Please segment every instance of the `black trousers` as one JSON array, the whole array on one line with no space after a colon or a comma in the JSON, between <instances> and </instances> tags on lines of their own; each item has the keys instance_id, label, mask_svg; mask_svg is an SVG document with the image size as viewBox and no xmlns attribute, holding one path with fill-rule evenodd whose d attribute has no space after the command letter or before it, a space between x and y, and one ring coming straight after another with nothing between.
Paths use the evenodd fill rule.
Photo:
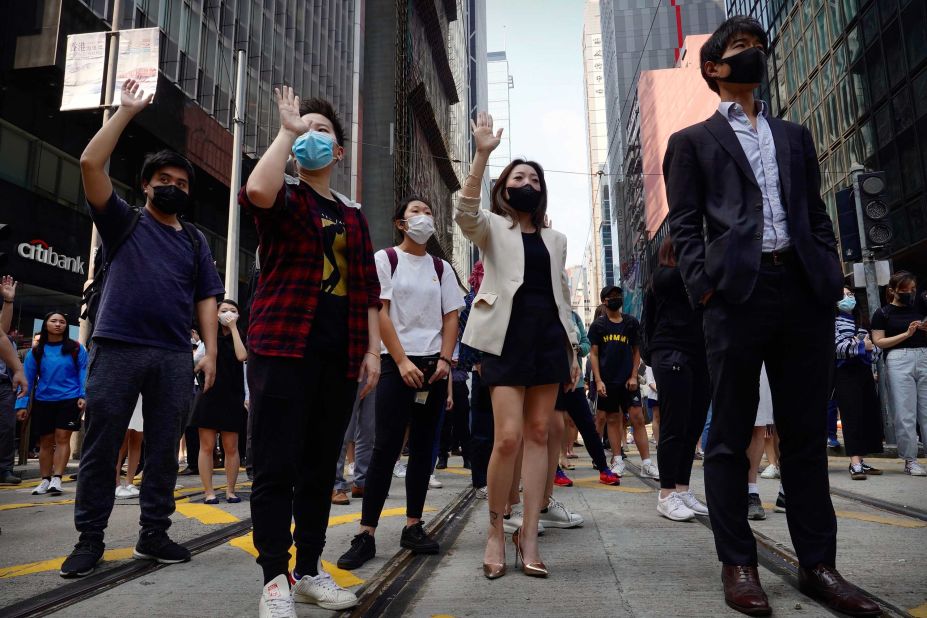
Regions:
<instances>
[{"instance_id":1,"label":"black trousers","mask_svg":"<svg viewBox=\"0 0 927 618\"><path fill-rule=\"evenodd\" d=\"M850 456L862 456L873 453L883 453L883 431L881 413L881 405L876 391L871 367L858 360L853 360L836 369L834 382L835 386L834 398L839 407L843 430L845 453Z\"/></svg>"},{"instance_id":2,"label":"black trousers","mask_svg":"<svg viewBox=\"0 0 927 618\"><path fill-rule=\"evenodd\" d=\"M376 528L390 487L395 463L401 453L406 426L410 427L408 444L409 448L409 461L405 480L406 496L406 515L410 518L421 518L427 494L429 479L433 469L433 455L438 423L447 394L447 380L440 380L431 385L424 405L415 403L416 391L404 383L394 359L385 354L382 358L381 377L376 390L376 429L373 451L367 474L363 503L361 525Z\"/></svg>"},{"instance_id":3,"label":"black trousers","mask_svg":"<svg viewBox=\"0 0 927 618\"><path fill-rule=\"evenodd\" d=\"M652 351L652 370L660 391L660 438L658 454L661 488L672 490L678 485L689 485L696 445L704 427L711 399L710 380L705 355L695 356L677 350L661 350Z\"/></svg>"},{"instance_id":4,"label":"black trousers","mask_svg":"<svg viewBox=\"0 0 927 618\"><path fill-rule=\"evenodd\" d=\"M263 568L265 584L279 575L287 573L291 547L295 542L297 559L296 571L302 574L313 571L324 547L330 509L335 467L358 387L356 382L346 378L346 360L333 360L332 356L313 353L302 359L261 356L253 353L249 356L248 377L251 397L253 469L254 473L251 501L254 545L258 551L257 563ZM295 522L295 529L291 535L291 522Z\"/></svg>"},{"instance_id":5,"label":"black trousers","mask_svg":"<svg viewBox=\"0 0 927 618\"><path fill-rule=\"evenodd\" d=\"M478 372L472 371L472 388L470 406L470 428L471 438L470 442L471 476L473 487L480 488L487 486L488 464L492 452L494 437L494 419L489 387L484 385Z\"/></svg>"},{"instance_id":6,"label":"black trousers","mask_svg":"<svg viewBox=\"0 0 927 618\"><path fill-rule=\"evenodd\" d=\"M450 410L446 411L441 432L439 459L447 459L451 450L459 445L463 458L467 461L470 457L469 451L470 435L469 421L470 411L469 391L466 381L456 381L452 384L454 407Z\"/></svg>"},{"instance_id":7,"label":"black trousers","mask_svg":"<svg viewBox=\"0 0 927 618\"><path fill-rule=\"evenodd\" d=\"M704 313L704 327L713 394L713 413L704 466L711 524L720 561L732 565L757 565L756 545L748 523L746 482L749 464L746 451L750 442L759 398L760 367L765 362L772 395L775 422L780 439L782 483L789 502L786 514L791 538L801 566L810 568L822 563L834 566L836 551L836 519L830 497L825 441L827 400L834 355L834 307L817 302L799 264L792 262L782 266L762 265L752 294L743 304L729 304L719 292L709 302ZM663 385L660 396L670 390Z\"/></svg>"},{"instance_id":8,"label":"black trousers","mask_svg":"<svg viewBox=\"0 0 927 618\"><path fill-rule=\"evenodd\" d=\"M584 445L590 456L596 469L603 471L607 469L608 465L601 437L596 431L594 419L583 388L578 388L569 392L560 395L559 400L574 423L583 439Z\"/></svg>"}]
</instances>

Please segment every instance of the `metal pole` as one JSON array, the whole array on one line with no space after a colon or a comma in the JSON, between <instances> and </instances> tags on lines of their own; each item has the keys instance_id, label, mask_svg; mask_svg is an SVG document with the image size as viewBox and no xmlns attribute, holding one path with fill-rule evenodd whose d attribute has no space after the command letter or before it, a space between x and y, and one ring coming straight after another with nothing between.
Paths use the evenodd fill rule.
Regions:
<instances>
[{"instance_id":1,"label":"metal pole","mask_svg":"<svg viewBox=\"0 0 927 618\"><path fill-rule=\"evenodd\" d=\"M244 123L243 111L244 107L243 102L245 94L245 70L246 62L244 50L237 50L237 71L236 82L235 111L233 123L233 137L232 166L230 178L229 209L225 270L225 279L226 297L238 301L240 227L240 210L238 202L238 196L241 184L242 150Z\"/></svg>"},{"instance_id":2,"label":"metal pole","mask_svg":"<svg viewBox=\"0 0 927 618\"><path fill-rule=\"evenodd\" d=\"M101 127L109 120L113 112L112 108L115 91L116 70L118 61L119 41L119 33L122 11L122 0L113 0L113 4L111 16L111 32L108 52L106 81L104 91L104 107ZM95 275L94 270L94 256L101 243L97 228L94 224L92 227L90 248L87 263L87 277L83 290L91 284ZM90 331L90 326L87 320L81 319L79 326L79 341L86 346L88 342ZM109 161L107 161L105 170L108 174Z\"/></svg>"},{"instance_id":3,"label":"metal pole","mask_svg":"<svg viewBox=\"0 0 927 618\"><path fill-rule=\"evenodd\" d=\"M873 252L868 246L868 240L865 233L865 227L862 203L862 190L860 182L860 175L865 171L854 165L853 172L853 188L864 272L868 311L870 316L880 305L880 300ZM885 385L884 361L880 359L877 365L877 369L880 380L880 398L882 405L883 432L886 443L895 444L894 415Z\"/></svg>"}]
</instances>

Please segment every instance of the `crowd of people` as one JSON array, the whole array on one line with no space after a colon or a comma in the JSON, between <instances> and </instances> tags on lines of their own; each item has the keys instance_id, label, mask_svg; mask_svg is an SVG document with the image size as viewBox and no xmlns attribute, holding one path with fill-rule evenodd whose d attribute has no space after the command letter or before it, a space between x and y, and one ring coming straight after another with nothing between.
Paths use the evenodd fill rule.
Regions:
<instances>
[{"instance_id":1,"label":"crowd of people","mask_svg":"<svg viewBox=\"0 0 927 618\"><path fill-rule=\"evenodd\" d=\"M115 499L139 499L141 530L134 557L166 563L190 561L190 551L168 537L181 451L188 473L200 475L207 505L220 501L212 477L218 451L225 468L226 502L241 502L235 490L243 452L252 486L253 537L264 579L258 608L262 617L294 617L296 601L338 610L354 606L358 599L320 567L331 506L363 500L358 532L336 563L355 570L376 556L377 527L393 477L405 483L406 521L397 545L419 555L442 551L422 522L426 497L453 452L459 454L488 513L482 572L489 581L508 575L506 533L525 576L549 577L538 536L547 528L579 528L585 520L554 497L554 486L568 487L579 434L603 485L620 485L632 442L640 459L640 476L660 480L656 512L671 521L711 518L727 605L752 616L769 614L748 519L765 518L756 480L764 451L769 462L761 476L782 479L776 506L787 513L804 591L850 615L876 615L879 609L835 571L836 521L827 489L826 422L829 399L839 411L852 480L882 474L864 458L883 450L881 388L892 403L899 453L910 476L927 475L917 460L918 433L927 427L927 301L912 273L896 272L886 288L887 303L867 319L844 283L831 222L821 199L817 158L807 129L768 116L765 104L752 96L765 68L766 34L758 22L737 16L724 23L701 49L702 76L722 100L717 115L671 136L665 161L670 233L661 243L640 320L627 313L621 286L603 287L595 320L587 326L571 308L564 235L550 226L545 172L538 162L516 158L500 173L483 210L480 191L487 161L502 139L486 112L471 121L475 153L457 203L455 222L482 257L463 286L450 263L428 252L436 229L432 203L418 195L400 201L392 218L399 244L375 251L361 206L330 188L332 170L344 156L345 132L330 102L299 98L290 87L276 90L280 130L241 190L239 202L258 230L260 275L251 300L248 333L239 329L241 309L225 292L203 234L183 219L195 180L192 164L165 150L147 157L139 175L147 206L136 211L115 193L105 165L126 126L152 102L135 81L125 82L120 108L89 143L80 159L85 195L103 242L90 350L67 336L71 316L49 312L22 364L8 337L0 337L0 483L19 483L12 469L15 419L29 420L39 446L41 482L33 493L59 495L72 435L85 424L73 520L80 538L59 572L67 578L88 576L104 554L104 533ZM8 333L16 282L4 277L1 327ZM707 501L690 490L693 461L704 458ZM141 489L132 482L142 464ZM885 372L873 376L881 355Z\"/></svg>"}]
</instances>

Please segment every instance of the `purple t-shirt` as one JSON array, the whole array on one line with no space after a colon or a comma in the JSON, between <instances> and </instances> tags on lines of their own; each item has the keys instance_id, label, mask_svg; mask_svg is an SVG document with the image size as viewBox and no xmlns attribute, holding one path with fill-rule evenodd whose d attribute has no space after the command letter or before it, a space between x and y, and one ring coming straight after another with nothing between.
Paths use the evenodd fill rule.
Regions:
<instances>
[{"instance_id":1,"label":"purple t-shirt","mask_svg":"<svg viewBox=\"0 0 927 618\"><path fill-rule=\"evenodd\" d=\"M187 232L158 222L144 208L134 231L118 249L110 266L100 302L93 337L189 352L195 301L224 294L224 286L218 274L204 236L198 229L195 233L199 235L198 280L194 282L194 247ZM90 214L101 235L104 251L108 251L132 220L134 213L123 199L114 192L102 213L90 207Z\"/></svg>"}]
</instances>

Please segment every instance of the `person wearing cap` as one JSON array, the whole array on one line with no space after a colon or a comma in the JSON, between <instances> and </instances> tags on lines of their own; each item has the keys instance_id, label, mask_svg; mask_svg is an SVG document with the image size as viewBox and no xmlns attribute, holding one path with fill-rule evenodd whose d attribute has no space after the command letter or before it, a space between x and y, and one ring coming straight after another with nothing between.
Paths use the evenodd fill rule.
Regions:
<instances>
[{"instance_id":1,"label":"person wearing cap","mask_svg":"<svg viewBox=\"0 0 927 618\"><path fill-rule=\"evenodd\" d=\"M623 413L627 412L634 430L634 439L642 460L641 475L648 478L659 478L659 472L655 463L651 460L638 380L638 372L641 361L640 352L640 324L636 318L622 313L623 301L623 291L619 286L607 285L601 291L600 298L605 306L606 314L594 321L589 330L589 339L592 344L590 358L597 391L597 410L605 415L609 439L613 452L612 471L619 476L623 474L625 463L618 446L621 442Z\"/></svg>"}]
</instances>

